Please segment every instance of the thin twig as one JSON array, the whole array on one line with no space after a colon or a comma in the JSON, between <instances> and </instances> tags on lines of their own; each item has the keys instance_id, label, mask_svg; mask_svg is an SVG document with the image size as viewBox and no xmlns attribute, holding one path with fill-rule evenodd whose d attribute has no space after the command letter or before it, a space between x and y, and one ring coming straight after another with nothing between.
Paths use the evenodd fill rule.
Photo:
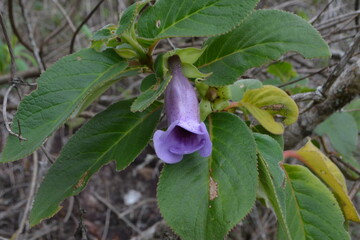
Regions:
<instances>
[{"instance_id":1,"label":"thin twig","mask_svg":"<svg viewBox=\"0 0 360 240\"><path fill-rule=\"evenodd\" d=\"M32 67L27 70L15 73L17 78L22 80L28 78L33 78L38 77L40 73L38 69L39 68ZM8 74L0 75L0 84L4 84L10 82L13 78L12 79L11 73ZM17 80L15 80L14 83L21 82ZM23 83L27 85L28 84L24 81L22 81Z\"/></svg>"},{"instance_id":2,"label":"thin twig","mask_svg":"<svg viewBox=\"0 0 360 240\"><path fill-rule=\"evenodd\" d=\"M349 193L350 200L351 199L353 199L356 195L358 192L360 188L360 180L356 181L352 187L352 188Z\"/></svg>"},{"instance_id":3,"label":"thin twig","mask_svg":"<svg viewBox=\"0 0 360 240\"><path fill-rule=\"evenodd\" d=\"M27 14L24 6L22 2L22 0L19 0L19 3L21 10L22 15L26 24L26 26L29 37L33 50L33 54L39 66L41 72L44 72L45 70L45 65L42 60L39 53L39 48L38 48L36 43L34 37L31 25L30 26L30 22L27 16Z\"/></svg>"},{"instance_id":4,"label":"thin twig","mask_svg":"<svg viewBox=\"0 0 360 240\"><path fill-rule=\"evenodd\" d=\"M51 164L55 163L55 161L51 156L50 154L44 146L43 144L41 147L41 149L48 160Z\"/></svg>"},{"instance_id":5,"label":"thin twig","mask_svg":"<svg viewBox=\"0 0 360 240\"><path fill-rule=\"evenodd\" d=\"M310 24L314 24L322 15L329 7L334 1L335 0L331 0L322 10L319 14L309 21Z\"/></svg>"},{"instance_id":6,"label":"thin twig","mask_svg":"<svg viewBox=\"0 0 360 240\"><path fill-rule=\"evenodd\" d=\"M346 28L349 24L353 22L353 20L357 17L355 16L354 16L350 18L343 24L335 27L335 29L331 31L322 37L324 37L324 39L326 39L332 36L336 35L336 33L344 29L346 29Z\"/></svg>"},{"instance_id":7,"label":"thin twig","mask_svg":"<svg viewBox=\"0 0 360 240\"><path fill-rule=\"evenodd\" d=\"M2 112L3 110L3 115L5 126L7 130L9 133L10 134L17 137L20 140L27 140L27 139L22 137L21 135L16 133L11 130L9 120L8 122L7 113L7 105L9 93L11 92L12 88L13 88L17 85L13 84L12 83L5 93L3 103L3 107Z\"/></svg>"},{"instance_id":8,"label":"thin twig","mask_svg":"<svg viewBox=\"0 0 360 240\"><path fill-rule=\"evenodd\" d=\"M174 51L176 48L172 41L168 38L167 39L167 40L170 45L173 49Z\"/></svg>"},{"instance_id":9,"label":"thin twig","mask_svg":"<svg viewBox=\"0 0 360 240\"><path fill-rule=\"evenodd\" d=\"M110 222L111 210L109 207L106 212L105 224L104 229L102 234L102 238L100 239L105 240L107 239L107 238Z\"/></svg>"},{"instance_id":10,"label":"thin twig","mask_svg":"<svg viewBox=\"0 0 360 240\"><path fill-rule=\"evenodd\" d=\"M0 212L0 220L4 219L6 217L10 216L16 212L18 212L22 206L23 205L26 203L26 200L21 200L21 201L13 205L8 207L5 211Z\"/></svg>"},{"instance_id":11,"label":"thin twig","mask_svg":"<svg viewBox=\"0 0 360 240\"><path fill-rule=\"evenodd\" d=\"M352 171L358 175L359 177L360 175L360 170L348 163L342 160L342 158L333 154L332 154L328 157L333 160L334 160L344 166L348 169Z\"/></svg>"},{"instance_id":12,"label":"thin twig","mask_svg":"<svg viewBox=\"0 0 360 240\"><path fill-rule=\"evenodd\" d=\"M348 39L352 39L357 35L349 35L351 36L347 36L339 39L335 39L328 42L329 45L337 42L343 42L343 41Z\"/></svg>"},{"instance_id":13,"label":"thin twig","mask_svg":"<svg viewBox=\"0 0 360 240\"><path fill-rule=\"evenodd\" d=\"M31 182L28 196L27 201L22 219L21 220L15 239L15 240L19 239L18 238L22 233L25 226L25 224L27 220L28 213L32 204L34 194L37 181L38 165L38 155L36 150L33 154L33 170Z\"/></svg>"},{"instance_id":14,"label":"thin twig","mask_svg":"<svg viewBox=\"0 0 360 240\"><path fill-rule=\"evenodd\" d=\"M73 53L74 49L74 45L77 34L79 33L82 27L91 17L99 7L104 1L105 0L100 0L96 6L94 8L87 16L83 21L78 27L74 33L71 40L70 47L70 54Z\"/></svg>"},{"instance_id":15,"label":"thin twig","mask_svg":"<svg viewBox=\"0 0 360 240\"><path fill-rule=\"evenodd\" d=\"M4 19L2 14L0 10L0 24L3 30L3 32L8 48L8 50L10 54L10 62L11 60L10 69L10 83L14 83L16 68L15 59L15 55L14 55L10 40L8 35L6 27L3 19Z\"/></svg>"},{"instance_id":16,"label":"thin twig","mask_svg":"<svg viewBox=\"0 0 360 240\"><path fill-rule=\"evenodd\" d=\"M15 23L13 9L13 0L8 0L8 11L10 22L11 27L14 34L17 38L20 43L28 50L31 52L33 52L33 51L31 47L26 41L22 39L22 36L18 31Z\"/></svg>"},{"instance_id":17,"label":"thin twig","mask_svg":"<svg viewBox=\"0 0 360 240\"><path fill-rule=\"evenodd\" d=\"M277 87L281 88L286 86L291 85L298 82L313 76L318 74L326 70L330 67L332 66L328 66L326 67L325 67L316 72L310 74L305 76L298 79L296 79L292 81L278 85Z\"/></svg>"},{"instance_id":18,"label":"thin twig","mask_svg":"<svg viewBox=\"0 0 360 240\"><path fill-rule=\"evenodd\" d=\"M355 112L360 111L360 108L356 108L358 109L354 109L342 110L342 112Z\"/></svg>"},{"instance_id":19,"label":"thin twig","mask_svg":"<svg viewBox=\"0 0 360 240\"><path fill-rule=\"evenodd\" d=\"M128 214L134 211L136 208L141 207L141 206L150 202L156 202L156 200L154 199L147 199L136 204L131 207L125 211L121 212L120 212L110 203L104 198L96 193L95 191L94 193L94 197L97 199L110 209L116 214L118 218L122 220L130 227L136 232L141 235L141 231L125 217Z\"/></svg>"},{"instance_id":20,"label":"thin twig","mask_svg":"<svg viewBox=\"0 0 360 240\"><path fill-rule=\"evenodd\" d=\"M60 11L64 16L66 20L70 27L73 31L74 33L76 30L76 29L72 21L66 11L62 6L57 0L52 0L53 3L58 7Z\"/></svg>"},{"instance_id":21,"label":"thin twig","mask_svg":"<svg viewBox=\"0 0 360 240\"><path fill-rule=\"evenodd\" d=\"M66 29L67 26L69 26L65 18L65 20L62 21L61 25L60 25L56 28L43 39L40 45L40 55L42 55L44 48L48 42L49 42L55 37L59 35L62 31ZM79 4L82 2L80 1L76 1L76 2L71 8L69 11L69 17L73 16L73 15L79 7ZM58 47L57 49L60 51ZM76 30L75 28L74 33ZM68 42L67 44L69 44ZM67 46L66 48L68 48Z\"/></svg>"},{"instance_id":22,"label":"thin twig","mask_svg":"<svg viewBox=\"0 0 360 240\"><path fill-rule=\"evenodd\" d=\"M69 198L69 201L68 210L63 220L64 224L65 223L70 219L73 209L74 205L74 198L73 196Z\"/></svg>"},{"instance_id":23,"label":"thin twig","mask_svg":"<svg viewBox=\"0 0 360 240\"><path fill-rule=\"evenodd\" d=\"M45 238L41 238L41 237L46 235L50 233L58 230L59 228L59 226L55 225L51 226L46 226L46 228L44 228L40 229L32 234L31 238L27 239L28 240L36 240L43 239Z\"/></svg>"},{"instance_id":24,"label":"thin twig","mask_svg":"<svg viewBox=\"0 0 360 240\"><path fill-rule=\"evenodd\" d=\"M85 240L89 239L87 237L87 231L86 227L83 223L83 217L86 212L86 210L81 207L81 204L79 198L76 196L74 196L74 198L77 203L80 213L80 219L78 227L74 235L77 239Z\"/></svg>"}]
</instances>

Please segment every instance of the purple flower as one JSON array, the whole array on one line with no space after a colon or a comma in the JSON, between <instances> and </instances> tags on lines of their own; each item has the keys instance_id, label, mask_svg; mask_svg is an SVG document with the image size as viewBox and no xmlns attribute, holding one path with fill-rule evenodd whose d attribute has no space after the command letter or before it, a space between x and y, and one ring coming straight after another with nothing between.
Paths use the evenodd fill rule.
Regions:
<instances>
[{"instance_id":1,"label":"purple flower","mask_svg":"<svg viewBox=\"0 0 360 240\"><path fill-rule=\"evenodd\" d=\"M199 107L197 97L194 88L183 74L181 68L180 58L176 55L169 58L168 62L169 68L172 74L172 78L165 92L165 105L169 128L165 131L157 130L153 136L155 151L158 157L166 163L173 164L182 160L184 154L189 154L198 151L202 157L206 157L210 155L212 150L212 144L205 125L200 119Z\"/></svg>"}]
</instances>

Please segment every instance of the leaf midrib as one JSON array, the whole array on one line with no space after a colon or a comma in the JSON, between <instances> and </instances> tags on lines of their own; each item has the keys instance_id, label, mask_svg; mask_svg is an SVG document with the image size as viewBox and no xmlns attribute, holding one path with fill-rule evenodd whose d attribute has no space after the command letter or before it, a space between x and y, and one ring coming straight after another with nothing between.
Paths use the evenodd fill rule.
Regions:
<instances>
[{"instance_id":1,"label":"leaf midrib","mask_svg":"<svg viewBox=\"0 0 360 240\"><path fill-rule=\"evenodd\" d=\"M210 65L215 62L222 60L227 57L232 55L240 53L250 49L256 47L263 45L265 45L275 43L294 43L296 42L280 41L270 41L268 42L260 43L244 48L242 48L233 52L230 53L222 56L220 57L215 58L215 59L200 66L198 66L198 68L202 68L206 66ZM302 43L295 43L299 45L311 46L313 45Z\"/></svg>"},{"instance_id":2,"label":"leaf midrib","mask_svg":"<svg viewBox=\"0 0 360 240\"><path fill-rule=\"evenodd\" d=\"M304 233L308 232L305 229L304 221L303 216L302 216L299 202L296 196L295 190L292 183L292 179L288 178L289 182L287 182L291 185L290 190L291 188L292 197L293 197L296 204L294 205L296 205L296 209L300 218L301 218L300 226L303 231L303 233ZM306 236L308 234L305 234L305 235Z\"/></svg>"}]
</instances>

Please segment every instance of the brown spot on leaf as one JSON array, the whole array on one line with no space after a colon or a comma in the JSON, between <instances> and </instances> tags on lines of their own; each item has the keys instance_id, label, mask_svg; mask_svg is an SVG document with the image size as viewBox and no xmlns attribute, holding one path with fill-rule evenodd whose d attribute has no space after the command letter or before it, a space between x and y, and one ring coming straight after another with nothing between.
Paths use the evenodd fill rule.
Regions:
<instances>
[{"instance_id":1,"label":"brown spot on leaf","mask_svg":"<svg viewBox=\"0 0 360 240\"><path fill-rule=\"evenodd\" d=\"M162 21L158 20L156 22L156 28L160 28L161 24L161 22Z\"/></svg>"},{"instance_id":2,"label":"brown spot on leaf","mask_svg":"<svg viewBox=\"0 0 360 240\"><path fill-rule=\"evenodd\" d=\"M210 196L210 200L213 200L218 197L218 186L217 181L216 183L212 177L210 177L209 188Z\"/></svg>"},{"instance_id":3,"label":"brown spot on leaf","mask_svg":"<svg viewBox=\"0 0 360 240\"><path fill-rule=\"evenodd\" d=\"M266 106L261 107L261 109L266 110L281 111L280 110L284 109L285 106L282 104L276 104L272 105Z\"/></svg>"},{"instance_id":4,"label":"brown spot on leaf","mask_svg":"<svg viewBox=\"0 0 360 240\"><path fill-rule=\"evenodd\" d=\"M87 170L81 177L77 184L74 186L74 190L76 190L81 187L82 187L85 182L86 179L89 173Z\"/></svg>"}]
</instances>

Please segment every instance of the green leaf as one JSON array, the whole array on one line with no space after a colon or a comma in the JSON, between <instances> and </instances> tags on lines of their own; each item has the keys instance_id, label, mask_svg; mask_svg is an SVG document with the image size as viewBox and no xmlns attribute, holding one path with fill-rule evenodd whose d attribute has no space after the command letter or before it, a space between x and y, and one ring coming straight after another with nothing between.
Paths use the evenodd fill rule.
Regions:
<instances>
[{"instance_id":1,"label":"green leaf","mask_svg":"<svg viewBox=\"0 0 360 240\"><path fill-rule=\"evenodd\" d=\"M191 0L158 0L154 6L148 8L141 16L138 23L138 29L140 37L156 39L179 36L211 36L224 33L231 30L241 22L254 8L259 0L249 0L245 1L241 0L199 0L195 1Z\"/></svg>"},{"instance_id":2,"label":"green leaf","mask_svg":"<svg viewBox=\"0 0 360 240\"><path fill-rule=\"evenodd\" d=\"M345 112L340 113L335 113L315 128L315 132L320 135L327 135L330 139L332 146L341 154L347 157L350 157L354 151L355 151L358 139L358 131L357 127L356 122L353 117L353 116Z\"/></svg>"},{"instance_id":3,"label":"green leaf","mask_svg":"<svg viewBox=\"0 0 360 240\"><path fill-rule=\"evenodd\" d=\"M278 62L273 64L268 67L267 71L274 76L280 78L282 82L287 82L291 79L297 76L297 73L294 69L292 64L288 62Z\"/></svg>"},{"instance_id":4,"label":"green leaf","mask_svg":"<svg viewBox=\"0 0 360 240\"><path fill-rule=\"evenodd\" d=\"M91 40L95 41L104 40L108 40L110 38L114 37L114 31L116 28L116 26L112 24L108 25L107 25L102 28L94 33L91 39Z\"/></svg>"},{"instance_id":5,"label":"green leaf","mask_svg":"<svg viewBox=\"0 0 360 240\"><path fill-rule=\"evenodd\" d=\"M239 102L239 106L245 107L259 122L265 129L274 134L282 134L284 130L283 124L274 120L275 115L280 115L284 117L283 122L285 125L289 125L293 123L297 120L298 116L298 108L296 104L292 99L287 93L280 89L271 85L267 85L257 89L252 89L245 92L243 99Z\"/></svg>"},{"instance_id":6,"label":"green leaf","mask_svg":"<svg viewBox=\"0 0 360 240\"><path fill-rule=\"evenodd\" d=\"M138 1L126 9L121 16L120 20L119 21L119 26L116 32L116 34L120 35L131 28L133 25L138 14L141 10L149 1L150 0L147 0L143 1Z\"/></svg>"},{"instance_id":7,"label":"green leaf","mask_svg":"<svg viewBox=\"0 0 360 240\"><path fill-rule=\"evenodd\" d=\"M189 47L191 48L176 49L168 52L164 54L160 54L157 58L154 65L155 71L157 77L161 77L166 76L169 70L168 67L168 61L169 57L176 55L180 58L182 65L182 71L184 75L188 78L201 78L211 75L209 74L204 74L199 71L193 64L201 55L204 52L205 48L201 49L195 48Z\"/></svg>"},{"instance_id":8,"label":"green leaf","mask_svg":"<svg viewBox=\"0 0 360 240\"><path fill-rule=\"evenodd\" d=\"M283 152L278 142L271 137L267 135L256 133L254 133L254 135L257 146L258 151L266 162L268 168L273 180L274 180L275 186L280 186L283 184L285 176L283 169L282 169L279 164L281 163L279 162L283 160Z\"/></svg>"},{"instance_id":9,"label":"green leaf","mask_svg":"<svg viewBox=\"0 0 360 240\"><path fill-rule=\"evenodd\" d=\"M161 212L165 220L173 230L185 240L200 240L223 239L230 229L236 225L251 209L255 202L257 183L256 148L253 136L246 124L238 117L229 113L218 113L208 116L208 126L213 145L212 155L207 158L200 157L197 153L185 156L180 163L172 165L165 165L160 178L158 188L158 201Z\"/></svg>"},{"instance_id":10,"label":"green leaf","mask_svg":"<svg viewBox=\"0 0 360 240\"><path fill-rule=\"evenodd\" d=\"M85 97L82 102L71 115L71 118L76 117L88 107L97 99L116 82L118 81L120 77L123 78L129 76L137 75L141 69L142 68L138 66L134 66L136 67L128 68L122 72L122 74L117 77L117 78L107 82L94 88L94 89L91 94Z\"/></svg>"},{"instance_id":11,"label":"green leaf","mask_svg":"<svg viewBox=\"0 0 360 240\"><path fill-rule=\"evenodd\" d=\"M194 64L203 53L205 49L205 48L200 49L191 47L188 48L176 49L172 51L171 52L175 53L172 55L178 55L180 58L182 63L193 64Z\"/></svg>"},{"instance_id":12,"label":"green leaf","mask_svg":"<svg viewBox=\"0 0 360 240\"><path fill-rule=\"evenodd\" d=\"M142 111L148 107L151 104L164 92L172 77L171 75L167 75L160 83L158 82L150 88L148 89L144 92L135 100L131 106L131 111L133 112Z\"/></svg>"},{"instance_id":13,"label":"green leaf","mask_svg":"<svg viewBox=\"0 0 360 240\"><path fill-rule=\"evenodd\" d=\"M206 82L210 85L227 85L232 83L248 69L260 66L266 63L277 59L283 54L290 51L298 52L306 58L323 57L330 56L329 47L316 30L308 23L299 17L293 14L276 10L258 10L245 19L236 29L224 35L211 38L205 44L207 47L204 53L195 64L204 73L214 72Z\"/></svg>"},{"instance_id":14,"label":"green leaf","mask_svg":"<svg viewBox=\"0 0 360 240\"><path fill-rule=\"evenodd\" d=\"M13 121L15 123L12 128L14 132L19 132L17 121L20 121L21 135L28 140L19 142L17 137L13 136L9 136L2 154L1 162L8 162L20 159L28 155L38 148L50 134L63 124L70 115L87 100L91 98L92 94L104 85L119 79L123 73L128 64L113 51L109 50L100 53L92 49L84 49L74 54L64 57L53 65L45 72L41 76L38 81L38 89L22 100L17 113Z\"/></svg>"},{"instance_id":15,"label":"green leaf","mask_svg":"<svg viewBox=\"0 0 360 240\"><path fill-rule=\"evenodd\" d=\"M155 85L157 80L156 81L156 76L155 74L151 74L147 76L142 80L140 87L140 89L143 93L144 92L154 85Z\"/></svg>"},{"instance_id":16,"label":"green leaf","mask_svg":"<svg viewBox=\"0 0 360 240\"><path fill-rule=\"evenodd\" d=\"M62 208L58 205L66 198L75 195L84 189L90 177L104 165L113 160L117 162L117 170L122 170L131 163L144 148L150 139L160 117L162 105L158 103L153 104L145 111L141 113L134 113L130 112L130 107L132 100L128 100L114 104L104 111L95 116L74 135L65 146L56 161L51 167L49 171L41 185L36 197L30 216L30 224L34 226L44 219L52 216Z\"/></svg>"},{"instance_id":17,"label":"green leaf","mask_svg":"<svg viewBox=\"0 0 360 240\"><path fill-rule=\"evenodd\" d=\"M291 235L294 240L312 239L331 240L346 240L351 238L344 228L344 218L336 200L328 188L306 168L302 166L284 165L288 178L285 190L286 194L286 210L285 208L286 217ZM283 229L280 227L278 239L287 239L284 235Z\"/></svg>"},{"instance_id":18,"label":"green leaf","mask_svg":"<svg viewBox=\"0 0 360 240\"><path fill-rule=\"evenodd\" d=\"M117 46L115 48L116 53L120 56L127 59L132 59L138 57L138 53L136 51L130 44L125 43Z\"/></svg>"},{"instance_id":19,"label":"green leaf","mask_svg":"<svg viewBox=\"0 0 360 240\"><path fill-rule=\"evenodd\" d=\"M194 65L186 63L182 63L182 73L183 73L185 77L190 78L203 78L207 77L212 74L211 73L205 74L199 71Z\"/></svg>"},{"instance_id":20,"label":"green leaf","mask_svg":"<svg viewBox=\"0 0 360 240\"><path fill-rule=\"evenodd\" d=\"M260 125L256 125L252 128L253 132L267 135L274 139L280 146L283 151L284 148L284 139L283 135L278 135L271 133L264 128L264 127Z\"/></svg>"},{"instance_id":21,"label":"green leaf","mask_svg":"<svg viewBox=\"0 0 360 240\"><path fill-rule=\"evenodd\" d=\"M275 213L287 239L292 239L289 228L283 208L285 204L285 194L282 185L284 181L285 174L279 165L283 158L282 150L277 142L269 136L261 134L254 134L256 143L257 143L258 153L259 178L261 185L265 192L273 208Z\"/></svg>"}]
</instances>

